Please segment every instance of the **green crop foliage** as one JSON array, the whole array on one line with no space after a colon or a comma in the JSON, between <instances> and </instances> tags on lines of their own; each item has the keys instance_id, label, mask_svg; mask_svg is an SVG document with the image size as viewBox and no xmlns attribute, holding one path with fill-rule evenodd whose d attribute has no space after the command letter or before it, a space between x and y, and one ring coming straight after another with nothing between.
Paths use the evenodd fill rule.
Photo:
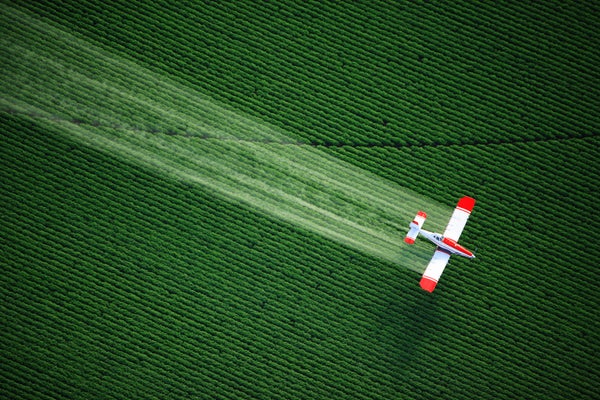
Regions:
<instances>
[{"instance_id":1,"label":"green crop foliage","mask_svg":"<svg viewBox=\"0 0 600 400\"><path fill-rule=\"evenodd\" d=\"M595 262L600 255L594 233L600 229L597 209L600 150L598 16L590 2L495 3L443 2L363 2L343 5L330 2L96 2L1 2L0 11L0 200L2 204L0 390L5 398L409 398L413 399L594 398L598 392L600 325ZM410 249L401 242L408 223L420 208L428 213L427 228L442 230L458 197L468 194L478 203L460 241L478 251L476 260L453 259L433 295L420 291L417 281L434 248L423 241Z\"/></svg>"}]
</instances>

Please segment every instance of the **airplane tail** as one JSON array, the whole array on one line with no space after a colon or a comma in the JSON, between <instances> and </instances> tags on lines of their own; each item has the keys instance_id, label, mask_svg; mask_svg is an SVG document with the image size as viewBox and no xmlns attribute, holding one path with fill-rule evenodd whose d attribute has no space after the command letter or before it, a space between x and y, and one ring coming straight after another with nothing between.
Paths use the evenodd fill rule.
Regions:
<instances>
[{"instance_id":1,"label":"airplane tail","mask_svg":"<svg viewBox=\"0 0 600 400\"><path fill-rule=\"evenodd\" d=\"M427 217L426 213L422 211L419 211L412 222L409 224L410 229L405 238L404 241L409 244L414 244L415 240Z\"/></svg>"}]
</instances>

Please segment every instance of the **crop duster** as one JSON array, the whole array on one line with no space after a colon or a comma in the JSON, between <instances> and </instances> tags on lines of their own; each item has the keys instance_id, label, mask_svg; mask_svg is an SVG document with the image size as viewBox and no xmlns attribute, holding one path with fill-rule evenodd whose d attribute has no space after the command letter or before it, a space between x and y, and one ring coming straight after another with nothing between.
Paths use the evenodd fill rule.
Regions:
<instances>
[{"instance_id":1,"label":"crop duster","mask_svg":"<svg viewBox=\"0 0 600 400\"><path fill-rule=\"evenodd\" d=\"M429 292L433 292L449 260L451 255L457 255L469 258L475 258L474 253L457 243L475 204L475 199L465 196L459 200L455 209L443 234L435 233L422 229L424 223L427 217L426 213L422 211L418 212L413 221L409 225L410 229L404 240L407 244L414 244L417 237L420 234L435 244L437 247L432 258L422 276L420 283L421 288Z\"/></svg>"}]
</instances>

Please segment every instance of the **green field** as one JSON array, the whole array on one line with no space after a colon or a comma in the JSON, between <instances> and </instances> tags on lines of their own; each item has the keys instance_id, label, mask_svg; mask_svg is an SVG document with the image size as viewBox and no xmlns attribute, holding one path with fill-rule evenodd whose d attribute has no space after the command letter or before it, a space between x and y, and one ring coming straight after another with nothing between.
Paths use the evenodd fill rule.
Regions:
<instances>
[{"instance_id":1,"label":"green field","mask_svg":"<svg viewBox=\"0 0 600 400\"><path fill-rule=\"evenodd\" d=\"M474 7L468 2L363 2L354 5L325 2L230 3L172 2L3 2L0 6L0 85L2 240L0 391L3 398L171 398L410 399L595 398L600 390L600 304L597 293L600 219L596 211L600 173L600 17L594 2L485 3ZM434 294L423 292L417 284L434 248L423 240L411 248L402 243L409 222L420 208L429 213L426 228L442 231L458 197L473 195L478 202L460 241L478 251L476 260L452 259Z\"/></svg>"}]
</instances>

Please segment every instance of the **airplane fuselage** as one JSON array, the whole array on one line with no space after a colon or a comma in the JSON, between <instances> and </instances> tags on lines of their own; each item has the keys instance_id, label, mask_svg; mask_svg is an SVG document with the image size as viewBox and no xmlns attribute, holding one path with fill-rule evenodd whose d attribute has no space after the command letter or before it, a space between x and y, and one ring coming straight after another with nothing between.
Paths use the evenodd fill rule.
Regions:
<instances>
[{"instance_id":1,"label":"airplane fuselage","mask_svg":"<svg viewBox=\"0 0 600 400\"><path fill-rule=\"evenodd\" d=\"M445 237L441 234L420 229L419 233L438 246L438 248L451 254L457 255L469 258L475 258L475 255L469 250L464 247L453 240Z\"/></svg>"}]
</instances>

